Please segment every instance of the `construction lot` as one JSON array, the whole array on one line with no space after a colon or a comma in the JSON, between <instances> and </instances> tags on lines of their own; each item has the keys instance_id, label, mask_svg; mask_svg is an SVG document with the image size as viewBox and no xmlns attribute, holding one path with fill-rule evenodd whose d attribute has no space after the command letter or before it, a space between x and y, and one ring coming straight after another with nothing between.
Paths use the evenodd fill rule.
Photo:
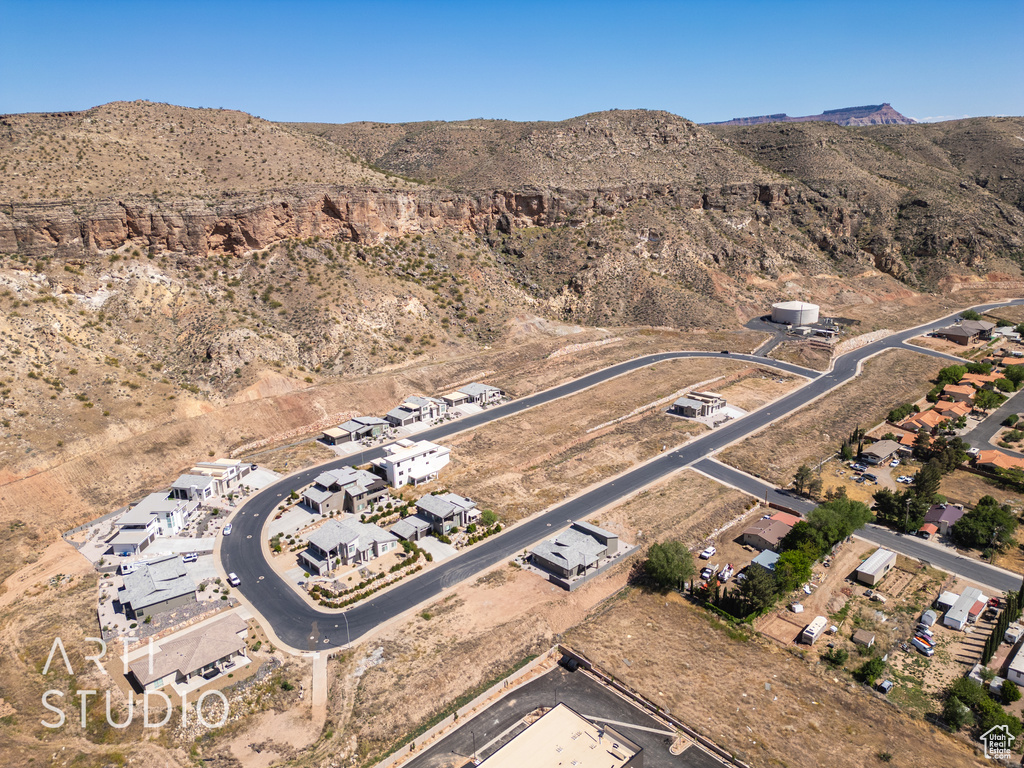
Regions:
<instances>
[{"instance_id":1,"label":"construction lot","mask_svg":"<svg viewBox=\"0 0 1024 768\"><path fill-rule=\"evenodd\" d=\"M717 458L728 464L784 487L791 482L796 469L802 464L816 466L822 459L835 453L844 439L857 427L867 427L883 421L892 409L904 403L915 401L931 388L930 382L946 362L910 351L892 350L867 360L861 375L810 405L723 451Z\"/></svg>"},{"instance_id":2,"label":"construction lot","mask_svg":"<svg viewBox=\"0 0 1024 768\"><path fill-rule=\"evenodd\" d=\"M712 359L694 359L664 362L612 380L575 395L446 439L444 443L452 449L452 460L439 481L422 487L426 492L443 485L477 501L482 508L491 508L505 521L515 521L540 510L594 484L707 431L705 425L665 413L670 403L686 389L731 387L752 410L796 387L805 380L735 362Z\"/></svg>"}]
</instances>

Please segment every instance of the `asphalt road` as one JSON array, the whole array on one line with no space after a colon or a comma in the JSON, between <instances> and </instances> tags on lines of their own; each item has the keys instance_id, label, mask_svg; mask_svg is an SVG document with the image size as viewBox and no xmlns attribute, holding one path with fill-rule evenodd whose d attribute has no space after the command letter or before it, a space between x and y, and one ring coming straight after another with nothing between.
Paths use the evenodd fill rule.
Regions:
<instances>
[{"instance_id":1,"label":"asphalt road","mask_svg":"<svg viewBox=\"0 0 1024 768\"><path fill-rule=\"evenodd\" d=\"M856 536L912 558L928 563L947 572L959 575L974 582L1004 592L1020 590L1022 577L959 554L954 550L940 546L911 535L903 535L875 525L868 525L856 532ZM692 468L712 477L720 482L762 499L767 495L768 500L805 514L816 506L813 502L778 489L762 480L712 460L705 460L695 464Z\"/></svg>"},{"instance_id":2,"label":"asphalt road","mask_svg":"<svg viewBox=\"0 0 1024 768\"><path fill-rule=\"evenodd\" d=\"M854 377L862 360L883 350L901 347L906 340L950 323L954 314L928 324L894 334L837 358L830 372L819 375L802 367L750 355L706 352L676 352L651 355L628 361L550 389L417 434L416 439L436 440L548 402L659 361L695 357L715 357L755 363L806 376L815 376L806 385L760 410L726 424L561 505L508 528L502 535L493 537L374 598L359 603L344 612L318 610L306 604L266 561L261 545L262 528L278 503L292 490L308 485L316 475L327 469L367 462L384 453L379 447L292 475L265 489L248 501L233 518L233 534L221 540L220 557L225 572L236 572L242 581L238 589L273 629L282 642L298 650L324 650L341 647L490 566L523 551L574 521L584 518L671 473L707 458L711 453L791 413ZM977 306L979 313L998 306L1024 303L1020 300ZM945 358L949 356L917 347L908 347L917 352Z\"/></svg>"},{"instance_id":3,"label":"asphalt road","mask_svg":"<svg viewBox=\"0 0 1024 768\"><path fill-rule=\"evenodd\" d=\"M408 768L448 768L465 763L463 759L474 755L474 742L482 757L490 754L504 742L493 742L535 709L563 703L585 716L632 724L645 728L667 730L665 726L581 672L570 673L558 667L522 687L475 717L407 763ZM694 745L678 756L672 756L668 749L673 739L666 735L614 725L615 729L644 749L643 762L645 768L720 768L723 763Z\"/></svg>"},{"instance_id":4,"label":"asphalt road","mask_svg":"<svg viewBox=\"0 0 1024 768\"><path fill-rule=\"evenodd\" d=\"M1024 407L1024 399L1021 395L1024 389L1012 394L1005 403L986 417L982 422L963 436L964 441L981 450L997 449L1018 457L1024 457L1020 452L996 446L992 441L993 438L1002 426L1002 422L1010 415L1019 413Z\"/></svg>"}]
</instances>

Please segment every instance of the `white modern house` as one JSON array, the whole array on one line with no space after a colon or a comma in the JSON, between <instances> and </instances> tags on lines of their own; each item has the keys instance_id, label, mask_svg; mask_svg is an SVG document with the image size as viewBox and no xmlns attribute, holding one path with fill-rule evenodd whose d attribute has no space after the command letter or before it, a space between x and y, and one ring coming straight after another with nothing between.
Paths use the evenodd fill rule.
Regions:
<instances>
[{"instance_id":1,"label":"white modern house","mask_svg":"<svg viewBox=\"0 0 1024 768\"><path fill-rule=\"evenodd\" d=\"M171 494L174 498L205 501L211 498L225 495L240 484L241 480L252 471L253 464L233 459L220 458L207 462L198 462L186 473L182 475L172 484Z\"/></svg>"},{"instance_id":2,"label":"white modern house","mask_svg":"<svg viewBox=\"0 0 1024 768\"><path fill-rule=\"evenodd\" d=\"M115 523L118 529L116 534L109 542L112 554L123 556L135 555L142 551L158 536L171 536L176 534L190 522L200 505L199 501L171 497L165 492L156 492L148 495L122 515Z\"/></svg>"},{"instance_id":3,"label":"white modern house","mask_svg":"<svg viewBox=\"0 0 1024 768\"><path fill-rule=\"evenodd\" d=\"M465 403L484 404L484 405L500 401L504 396L504 392L498 388L483 383L473 382L459 388L455 391L440 398L449 406L454 407Z\"/></svg>"},{"instance_id":4,"label":"white modern house","mask_svg":"<svg viewBox=\"0 0 1024 768\"><path fill-rule=\"evenodd\" d=\"M398 407L386 414L385 419L391 426L399 427L419 422L427 422L445 415L448 410L448 404L442 399L414 395L409 397Z\"/></svg>"},{"instance_id":5,"label":"white modern house","mask_svg":"<svg viewBox=\"0 0 1024 768\"><path fill-rule=\"evenodd\" d=\"M414 442L406 438L384 447L385 455L372 461L371 465L376 473L385 478L389 485L397 488L409 484L416 485L436 479L440 470L450 462L450 449L428 441Z\"/></svg>"}]
</instances>

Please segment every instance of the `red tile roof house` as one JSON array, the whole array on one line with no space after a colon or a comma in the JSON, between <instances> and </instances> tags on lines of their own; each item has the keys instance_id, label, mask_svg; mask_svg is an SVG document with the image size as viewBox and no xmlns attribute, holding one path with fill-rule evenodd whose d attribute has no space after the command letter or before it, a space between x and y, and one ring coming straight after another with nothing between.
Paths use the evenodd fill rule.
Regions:
<instances>
[{"instance_id":1,"label":"red tile roof house","mask_svg":"<svg viewBox=\"0 0 1024 768\"><path fill-rule=\"evenodd\" d=\"M938 532L938 528L935 524L931 523L924 523L919 530L918 535L923 537L927 539Z\"/></svg>"},{"instance_id":2,"label":"red tile roof house","mask_svg":"<svg viewBox=\"0 0 1024 768\"><path fill-rule=\"evenodd\" d=\"M939 533L943 535L948 534L948 529L958 521L965 513L962 507L950 504L934 504L929 509L925 516L924 523L934 525Z\"/></svg>"},{"instance_id":3,"label":"red tile roof house","mask_svg":"<svg viewBox=\"0 0 1024 768\"><path fill-rule=\"evenodd\" d=\"M979 452L976 463L979 468L988 469L1000 468L1005 469L1020 469L1024 470L1024 459L1010 455L998 450L993 449L991 450L983 450Z\"/></svg>"},{"instance_id":4,"label":"red tile roof house","mask_svg":"<svg viewBox=\"0 0 1024 768\"><path fill-rule=\"evenodd\" d=\"M946 397L955 402L973 401L975 397L976 391L972 386L967 385L961 386L962 385L947 384L942 391L942 396Z\"/></svg>"},{"instance_id":5,"label":"red tile roof house","mask_svg":"<svg viewBox=\"0 0 1024 768\"><path fill-rule=\"evenodd\" d=\"M801 516L785 512L777 512L771 516L770 520L778 521L790 526L794 526L798 522L802 520Z\"/></svg>"},{"instance_id":6,"label":"red tile roof house","mask_svg":"<svg viewBox=\"0 0 1024 768\"><path fill-rule=\"evenodd\" d=\"M937 411L933 409L922 413L914 414L906 419L898 425L903 429L914 430L918 430L924 427L930 431L948 418Z\"/></svg>"}]
</instances>

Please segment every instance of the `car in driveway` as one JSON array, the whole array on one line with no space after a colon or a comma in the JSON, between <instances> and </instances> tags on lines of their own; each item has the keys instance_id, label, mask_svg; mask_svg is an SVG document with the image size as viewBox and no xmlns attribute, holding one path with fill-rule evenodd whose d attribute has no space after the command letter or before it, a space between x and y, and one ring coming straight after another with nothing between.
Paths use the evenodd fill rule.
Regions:
<instances>
[{"instance_id":1,"label":"car in driveway","mask_svg":"<svg viewBox=\"0 0 1024 768\"><path fill-rule=\"evenodd\" d=\"M232 524L228 523L224 528L222 533L226 536L231 534L232 530Z\"/></svg>"},{"instance_id":2,"label":"car in driveway","mask_svg":"<svg viewBox=\"0 0 1024 768\"><path fill-rule=\"evenodd\" d=\"M890 468L894 468L900 465L900 463L901 463L899 458L895 458L889 464Z\"/></svg>"},{"instance_id":3,"label":"car in driveway","mask_svg":"<svg viewBox=\"0 0 1024 768\"><path fill-rule=\"evenodd\" d=\"M868 470L868 466L862 463L858 462L851 465L851 468L856 471L861 472Z\"/></svg>"},{"instance_id":4,"label":"car in driveway","mask_svg":"<svg viewBox=\"0 0 1024 768\"><path fill-rule=\"evenodd\" d=\"M230 585L234 587L239 586L240 582L240 578L233 572L228 574L227 580Z\"/></svg>"},{"instance_id":5,"label":"car in driveway","mask_svg":"<svg viewBox=\"0 0 1024 768\"><path fill-rule=\"evenodd\" d=\"M702 551L699 556L700 559L707 560L714 556L717 551L716 546L710 545Z\"/></svg>"},{"instance_id":6,"label":"car in driveway","mask_svg":"<svg viewBox=\"0 0 1024 768\"><path fill-rule=\"evenodd\" d=\"M182 563L192 563L197 561L198 557L198 553L194 552L189 553L182 555Z\"/></svg>"}]
</instances>

